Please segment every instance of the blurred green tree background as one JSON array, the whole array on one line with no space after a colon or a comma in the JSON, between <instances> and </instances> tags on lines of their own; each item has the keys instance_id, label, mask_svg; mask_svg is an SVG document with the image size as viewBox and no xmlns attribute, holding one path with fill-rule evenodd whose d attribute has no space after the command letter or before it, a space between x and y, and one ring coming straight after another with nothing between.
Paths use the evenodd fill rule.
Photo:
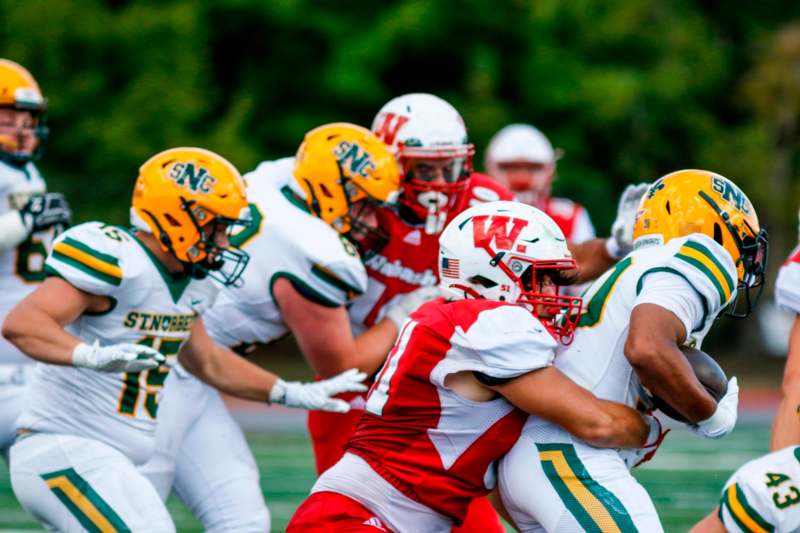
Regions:
<instances>
[{"instance_id":1,"label":"blurred green tree background","mask_svg":"<svg viewBox=\"0 0 800 533\"><path fill-rule=\"evenodd\" d=\"M774 0L726 2L622 0L450 1L278 0L40 1L0 0L0 54L29 67L49 98L51 138L42 166L52 189L67 192L79 220L99 218L123 223L138 166L158 150L177 145L200 145L224 154L245 172L262 160L292 154L307 130L327 121L344 120L369 126L376 111L391 97L410 91L433 92L452 102L462 112L477 150L477 168L490 135L509 122L533 122L564 150L555 191L587 204L601 234L608 230L618 193L627 183L650 180L677 168L699 167L717 170L738 182L752 198L773 237L773 266L781 261L796 238L798 117L800 113L800 24L800 3Z\"/></svg>"}]
</instances>

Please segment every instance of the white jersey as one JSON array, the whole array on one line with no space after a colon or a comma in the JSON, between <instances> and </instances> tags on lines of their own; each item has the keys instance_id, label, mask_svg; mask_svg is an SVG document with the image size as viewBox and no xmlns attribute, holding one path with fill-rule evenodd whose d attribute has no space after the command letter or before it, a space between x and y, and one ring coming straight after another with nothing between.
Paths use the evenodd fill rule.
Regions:
<instances>
[{"instance_id":1,"label":"white jersey","mask_svg":"<svg viewBox=\"0 0 800 533\"><path fill-rule=\"evenodd\" d=\"M3 296L0 300L0 323L1 325L9 311L35 288L44 278L44 260L53 240L54 228L34 233L13 249L0 249L0 292ZM32 194L44 193L46 189L45 182L33 163L28 163L22 167L16 167L0 161L0 216L12 210L18 210L25 205ZM16 364L33 362L0 336L0 364Z\"/></svg>"},{"instance_id":2,"label":"white jersey","mask_svg":"<svg viewBox=\"0 0 800 533\"><path fill-rule=\"evenodd\" d=\"M88 344L97 341L102 345L133 343L148 345L168 356L174 356L189 337L194 319L212 305L219 289L212 281L172 276L152 253L129 230L92 221L72 228L57 238L44 266L48 274L61 277L80 290L108 297L112 302L112 309L102 314L86 313L65 328ZM162 386L169 371L169 365L142 373L106 373L87 369L39 363L30 384L29 402L17 422L17 427L39 432L67 434L93 438L118 449L135 463L143 463L152 453L157 411Z\"/></svg>"},{"instance_id":3,"label":"white jersey","mask_svg":"<svg viewBox=\"0 0 800 533\"><path fill-rule=\"evenodd\" d=\"M723 489L719 509L719 516L725 527L730 533L747 532L763 532L788 533L800 530L800 446L790 446L746 463L736 471L728 481Z\"/></svg>"},{"instance_id":4,"label":"white jersey","mask_svg":"<svg viewBox=\"0 0 800 533\"><path fill-rule=\"evenodd\" d=\"M792 313L800 314L800 244L791 253L786 261L782 266L779 271L775 287L775 299L778 306L783 309Z\"/></svg>"},{"instance_id":5,"label":"white jersey","mask_svg":"<svg viewBox=\"0 0 800 533\"><path fill-rule=\"evenodd\" d=\"M554 364L574 381L600 398L626 404L635 408L640 397L640 385L636 375L624 354L631 312L635 306L645 303L656 304L673 312L683 323L687 333L685 344L699 348L717 315L735 296L737 273L734 263L726 250L710 238L701 234L694 234L687 237L673 239L663 246L656 245L635 250L593 283L584 295L584 309L573 341L569 346L561 348Z\"/></svg>"},{"instance_id":6,"label":"white jersey","mask_svg":"<svg viewBox=\"0 0 800 533\"><path fill-rule=\"evenodd\" d=\"M354 246L321 219L311 214L295 186L292 174L294 158L286 158L271 162L263 162L253 171L245 175L253 225L231 238L232 243L244 249L250 256L250 262L243 275L243 283L236 287L230 287L222 291L215 305L203 318L211 337L222 345L231 346L239 344L264 343L277 339L288 331L272 293L273 283L282 278L290 281L295 289L308 299L325 306L336 307L344 305L365 291L367 280L366 271Z\"/></svg>"}]
</instances>

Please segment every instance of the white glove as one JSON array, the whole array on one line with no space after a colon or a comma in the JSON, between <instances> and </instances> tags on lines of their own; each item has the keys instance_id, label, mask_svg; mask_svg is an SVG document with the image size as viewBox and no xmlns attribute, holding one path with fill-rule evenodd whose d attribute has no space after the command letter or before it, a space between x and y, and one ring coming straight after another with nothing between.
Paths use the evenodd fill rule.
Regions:
<instances>
[{"instance_id":1,"label":"white glove","mask_svg":"<svg viewBox=\"0 0 800 533\"><path fill-rule=\"evenodd\" d=\"M440 286L429 286L427 287L421 287L399 297L387 309L384 316L393 321L399 331L403 324L409 315L423 304L438 297L444 296L444 292Z\"/></svg>"},{"instance_id":2,"label":"white glove","mask_svg":"<svg viewBox=\"0 0 800 533\"><path fill-rule=\"evenodd\" d=\"M274 383L270 392L269 403L284 404L288 407L297 407L312 410L318 410L343 413L350 411L350 404L346 401L331 397L344 392L362 392L367 390L367 386L362 383L368 375L354 368L343 372L334 377L316 382L286 382L280 379Z\"/></svg>"},{"instance_id":3,"label":"white glove","mask_svg":"<svg viewBox=\"0 0 800 533\"><path fill-rule=\"evenodd\" d=\"M155 368L162 364L166 361L166 357L158 351L144 345L124 343L100 347L98 340L91 345L80 343L75 347L72 357L72 365L78 367L83 367L105 372L138 372Z\"/></svg>"},{"instance_id":4,"label":"white glove","mask_svg":"<svg viewBox=\"0 0 800 533\"><path fill-rule=\"evenodd\" d=\"M614 258L619 259L626 255L632 250L633 244L633 230L637 209L640 202L650 185L649 183L642 183L635 185L628 185L619 197L617 213L614 223L612 224L610 236L606 241L606 249L610 256Z\"/></svg>"},{"instance_id":5,"label":"white glove","mask_svg":"<svg viewBox=\"0 0 800 533\"><path fill-rule=\"evenodd\" d=\"M645 462L649 461L655 454L669 430L664 431L660 422L656 417L648 415L646 417L650 428L648 436L644 445L639 448L632 448L620 449L619 452L626 466L629 470L640 465Z\"/></svg>"},{"instance_id":6,"label":"white glove","mask_svg":"<svg viewBox=\"0 0 800 533\"><path fill-rule=\"evenodd\" d=\"M708 438L717 439L726 435L734 429L737 420L738 396L739 391L737 377L732 377L728 382L726 395L718 402L717 408L713 415L709 418L692 427L695 431Z\"/></svg>"}]
</instances>

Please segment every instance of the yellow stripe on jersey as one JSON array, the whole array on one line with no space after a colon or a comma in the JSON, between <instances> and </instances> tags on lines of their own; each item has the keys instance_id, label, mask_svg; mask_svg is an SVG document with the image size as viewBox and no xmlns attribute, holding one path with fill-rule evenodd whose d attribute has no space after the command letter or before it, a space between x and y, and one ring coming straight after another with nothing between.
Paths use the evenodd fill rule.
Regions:
<instances>
[{"instance_id":1,"label":"yellow stripe on jersey","mask_svg":"<svg viewBox=\"0 0 800 533\"><path fill-rule=\"evenodd\" d=\"M726 502L731 513L737 521L748 529L751 533L771 533L772 529L768 529L762 526L756 518L751 517L740 500L737 491L737 485L734 483L728 487L726 497Z\"/></svg>"},{"instance_id":2,"label":"yellow stripe on jersey","mask_svg":"<svg viewBox=\"0 0 800 533\"><path fill-rule=\"evenodd\" d=\"M563 452L559 450L540 451L539 455L542 462L548 461L555 470L561 480L572 495L591 518L594 523L603 533L620 533L620 529L606 508L588 488L584 485L570 466Z\"/></svg>"},{"instance_id":3,"label":"yellow stripe on jersey","mask_svg":"<svg viewBox=\"0 0 800 533\"><path fill-rule=\"evenodd\" d=\"M106 254L91 253L89 248L71 240L64 240L56 244L53 249L53 257L66 263L88 274L114 285L119 285L122 279L122 271L119 266L107 258Z\"/></svg>"},{"instance_id":4,"label":"yellow stripe on jersey","mask_svg":"<svg viewBox=\"0 0 800 533\"><path fill-rule=\"evenodd\" d=\"M720 295L722 305L729 300L734 287L733 283L729 275L714 257L709 250L701 245L690 241L683 245L676 255L680 259L694 266L703 273L710 279Z\"/></svg>"},{"instance_id":5,"label":"yellow stripe on jersey","mask_svg":"<svg viewBox=\"0 0 800 533\"><path fill-rule=\"evenodd\" d=\"M42 476L46 484L70 511L87 531L106 533L121 533L131 531L122 520L90 486L73 468L64 470L47 474Z\"/></svg>"}]
</instances>

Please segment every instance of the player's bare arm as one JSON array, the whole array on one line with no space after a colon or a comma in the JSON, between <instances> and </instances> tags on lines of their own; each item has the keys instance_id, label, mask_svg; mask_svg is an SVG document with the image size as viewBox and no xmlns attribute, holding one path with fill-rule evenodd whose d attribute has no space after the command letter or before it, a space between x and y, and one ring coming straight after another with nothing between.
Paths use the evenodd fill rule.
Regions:
<instances>
[{"instance_id":1,"label":"player's bare arm","mask_svg":"<svg viewBox=\"0 0 800 533\"><path fill-rule=\"evenodd\" d=\"M726 533L726 529L718 516L719 508L715 508L715 510L694 526L692 528L689 533Z\"/></svg>"},{"instance_id":2,"label":"player's bare arm","mask_svg":"<svg viewBox=\"0 0 800 533\"><path fill-rule=\"evenodd\" d=\"M631 315L629 332L625 347L625 355L639 377L642 384L656 396L670 399L670 404L690 421L695 423L706 420L714 414L718 404L701 384L679 347L686 337L686 332L683 324L671 311L654 304L645 304L636 305Z\"/></svg>"},{"instance_id":3,"label":"player's bare arm","mask_svg":"<svg viewBox=\"0 0 800 533\"><path fill-rule=\"evenodd\" d=\"M582 282L590 281L598 277L617 262L617 258L611 256L607 250L606 239L601 239L597 238L577 244L568 242L568 246L578 266L579 281Z\"/></svg>"},{"instance_id":4,"label":"player's bare arm","mask_svg":"<svg viewBox=\"0 0 800 533\"><path fill-rule=\"evenodd\" d=\"M397 328L391 320L384 319L358 337L353 337L346 309L342 306L334 308L324 306L311 301L299 293L287 279L278 279L273 286L273 293L281 310L282 318L294 335L302 352L316 373L322 377L330 377L350 368L357 368L369 374L374 373L382 364L397 337Z\"/></svg>"},{"instance_id":5,"label":"player's bare arm","mask_svg":"<svg viewBox=\"0 0 800 533\"><path fill-rule=\"evenodd\" d=\"M29 356L42 362L61 365L73 365L73 351L82 340L64 330L64 326L76 320L85 312L101 313L109 309L113 303L106 297L92 294L80 290L58 277L50 277L15 307L9 314L3 325L2 335Z\"/></svg>"},{"instance_id":6,"label":"player's bare arm","mask_svg":"<svg viewBox=\"0 0 800 533\"><path fill-rule=\"evenodd\" d=\"M778 450L790 445L797 445L800 441L800 315L796 315L789 335L789 352L783 375L782 390L782 397L773 424L770 447L771 451Z\"/></svg>"},{"instance_id":7,"label":"player's bare arm","mask_svg":"<svg viewBox=\"0 0 800 533\"><path fill-rule=\"evenodd\" d=\"M632 448L641 447L648 437L649 426L641 414L627 406L599 399L587 390L579 386L554 367L547 367L523 375L504 384L490 387L502 395L511 403L532 415L543 418L560 426L575 436L597 447L617 447Z\"/></svg>"}]
</instances>

